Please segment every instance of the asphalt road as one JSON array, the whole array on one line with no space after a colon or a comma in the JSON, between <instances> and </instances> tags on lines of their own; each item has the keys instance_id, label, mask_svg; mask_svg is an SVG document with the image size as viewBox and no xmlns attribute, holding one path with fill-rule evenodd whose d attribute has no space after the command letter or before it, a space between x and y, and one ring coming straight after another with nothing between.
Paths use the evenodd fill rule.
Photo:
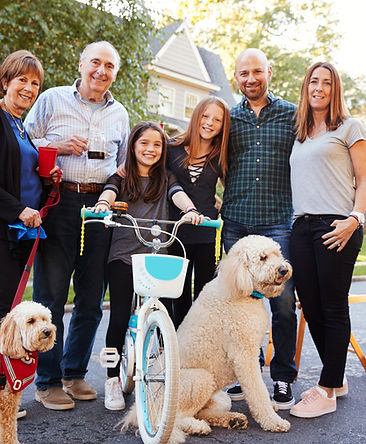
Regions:
<instances>
[{"instance_id":1,"label":"asphalt road","mask_svg":"<svg viewBox=\"0 0 366 444\"><path fill-rule=\"evenodd\" d=\"M108 411L104 407L104 390L105 370L100 367L98 360L99 351L103 347L109 312L105 311L97 336L86 380L98 391L98 398L94 401L76 401L75 410L61 412L47 410L34 400L34 383L23 392L23 405L28 411L27 417L18 421L19 441L25 444L48 444L111 443L141 444L141 439L132 432L122 434L117 425L124 413ZM351 444L366 443L366 373L356 355L349 352L346 371L350 389L348 396L338 401L337 412L314 419L303 419L291 417L287 411L283 411L279 414L290 421L291 429L288 433L278 434L263 431L252 418L245 402L234 402L232 408L247 415L249 421L247 430L239 431L214 428L212 433L205 437L189 437L186 444L259 443L308 444L312 443L323 444L335 443L340 444ZM307 330L306 330L298 379L293 385L294 396L298 399L302 391L316 384L319 373L320 362ZM366 354L366 303L351 304L352 331ZM351 293L366 293L366 281L352 283ZM272 382L269 377L269 371L267 367L262 375L270 392L272 391ZM133 401L133 394L126 399L127 408ZM65 316L68 321L70 315Z\"/></svg>"}]
</instances>

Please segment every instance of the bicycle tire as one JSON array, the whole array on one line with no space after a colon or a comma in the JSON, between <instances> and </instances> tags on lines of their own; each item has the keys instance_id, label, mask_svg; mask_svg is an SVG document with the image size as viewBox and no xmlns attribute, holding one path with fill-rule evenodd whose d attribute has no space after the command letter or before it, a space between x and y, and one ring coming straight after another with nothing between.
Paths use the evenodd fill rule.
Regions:
<instances>
[{"instance_id":1,"label":"bicycle tire","mask_svg":"<svg viewBox=\"0 0 366 444\"><path fill-rule=\"evenodd\" d=\"M137 382L135 391L137 416L140 434L144 444L164 444L168 442L174 425L178 400L179 380L179 357L177 340L173 323L167 314L158 310L150 313L144 326L143 344L142 351L143 355L142 380Z\"/></svg>"},{"instance_id":2,"label":"bicycle tire","mask_svg":"<svg viewBox=\"0 0 366 444\"><path fill-rule=\"evenodd\" d=\"M134 341L129 331L127 330L123 347L122 352L121 362L120 369L120 375L122 390L125 394L129 394L133 392L135 385L133 378L135 374L135 348Z\"/></svg>"}]
</instances>

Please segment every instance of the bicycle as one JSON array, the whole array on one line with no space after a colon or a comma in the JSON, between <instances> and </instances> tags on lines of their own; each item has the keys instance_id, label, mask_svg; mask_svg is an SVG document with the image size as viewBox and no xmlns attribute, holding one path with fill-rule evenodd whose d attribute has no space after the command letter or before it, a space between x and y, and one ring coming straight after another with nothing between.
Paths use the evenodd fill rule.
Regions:
<instances>
[{"instance_id":1,"label":"bicycle","mask_svg":"<svg viewBox=\"0 0 366 444\"><path fill-rule=\"evenodd\" d=\"M136 412L140 434L144 444L162 444L168 442L174 425L178 400L179 378L179 357L177 340L174 326L164 305L159 301L159 297L177 298L182 294L188 262L183 244L177 236L178 226L191 221L182 219L178 221L154 220L135 218L127 213L127 204L116 202L108 214L102 213L95 214L89 210L82 209L83 225L92 222L101 222L108 226L134 229L136 237L144 245L153 249L153 253L132 255L134 297L132 313L126 335L121 357L116 349L103 348L100 355L102 367L115 367L121 358L121 382L124 393L129 394L135 389ZM169 247L176 239L183 248L183 257L158 254L159 249ZM204 220L200 225L220 229L222 220ZM153 236L153 241L147 241L141 234L141 230L148 230ZM174 224L171 232L163 231L159 224ZM131 223L126 225L116 221L115 217L123 217ZM138 222L153 223L151 228L138 226ZM164 242L158 237L163 233L169 238Z\"/></svg>"}]
</instances>

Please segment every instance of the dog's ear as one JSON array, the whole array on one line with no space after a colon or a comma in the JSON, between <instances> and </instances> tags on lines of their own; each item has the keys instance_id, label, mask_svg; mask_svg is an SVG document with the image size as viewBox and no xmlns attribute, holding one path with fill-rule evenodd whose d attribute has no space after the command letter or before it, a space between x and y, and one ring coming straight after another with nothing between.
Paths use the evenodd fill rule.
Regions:
<instances>
[{"instance_id":1,"label":"dog's ear","mask_svg":"<svg viewBox=\"0 0 366 444\"><path fill-rule=\"evenodd\" d=\"M237 296L237 297L244 296L249 296L253 291L253 284L248 269L248 257L245 251L241 250L233 250L219 263L219 274L225 282L225 286L229 288L230 297Z\"/></svg>"},{"instance_id":2,"label":"dog's ear","mask_svg":"<svg viewBox=\"0 0 366 444\"><path fill-rule=\"evenodd\" d=\"M22 342L20 330L11 312L6 315L6 316L2 321L0 327L0 352L5 355L11 358L15 359L19 359L24 357L24 349L22 345Z\"/></svg>"}]
</instances>

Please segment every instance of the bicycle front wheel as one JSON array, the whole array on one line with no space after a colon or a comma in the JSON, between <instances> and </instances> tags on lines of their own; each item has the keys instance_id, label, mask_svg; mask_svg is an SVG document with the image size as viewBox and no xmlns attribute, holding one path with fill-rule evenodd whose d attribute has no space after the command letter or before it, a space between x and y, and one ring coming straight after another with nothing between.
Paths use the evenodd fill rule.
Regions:
<instances>
[{"instance_id":1,"label":"bicycle front wheel","mask_svg":"<svg viewBox=\"0 0 366 444\"><path fill-rule=\"evenodd\" d=\"M179 380L179 359L177 339L173 324L168 315L161 311L155 311L150 313L144 327L142 370L142 381L136 381L136 410L141 438L145 444L163 444L168 442L174 425L178 400Z\"/></svg>"}]
</instances>

